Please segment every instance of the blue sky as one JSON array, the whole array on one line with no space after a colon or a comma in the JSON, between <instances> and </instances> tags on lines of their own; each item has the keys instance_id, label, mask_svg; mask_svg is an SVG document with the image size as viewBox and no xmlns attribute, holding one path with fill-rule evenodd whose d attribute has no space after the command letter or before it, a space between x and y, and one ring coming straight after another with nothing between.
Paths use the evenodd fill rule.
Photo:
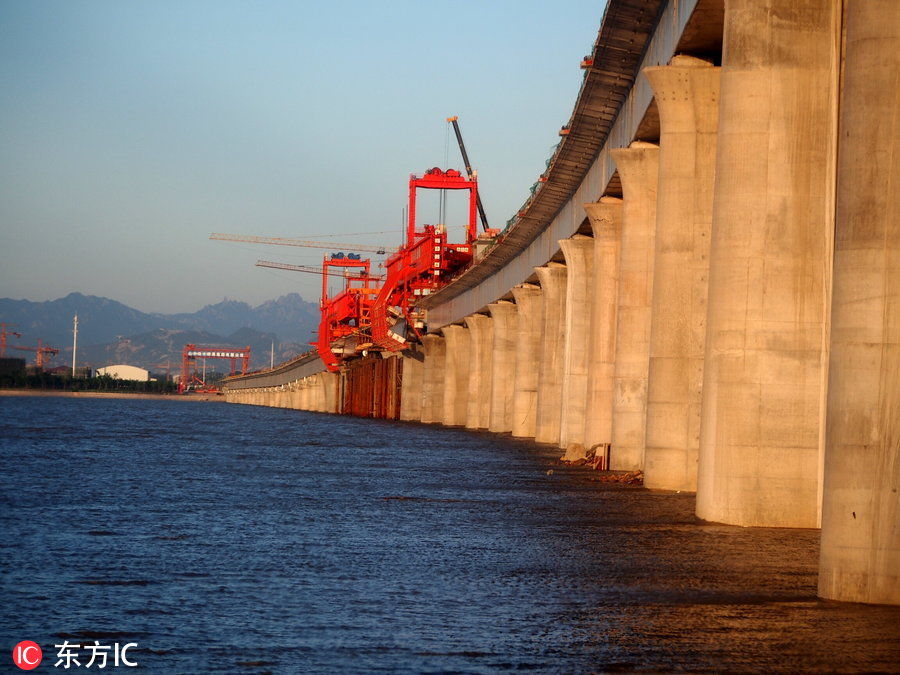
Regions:
<instances>
[{"instance_id":1,"label":"blue sky","mask_svg":"<svg viewBox=\"0 0 900 675\"><path fill-rule=\"evenodd\" d=\"M462 169L455 141L448 143L447 115L458 115L492 226L501 226L523 202L558 139L557 129L568 120L581 81L580 58L591 51L603 12L604 0L565 2L417 2L147 1L0 0L0 296L44 301L75 291L111 297L146 311L190 311L226 297L255 304L291 291L316 300L319 281L315 276L254 268L257 257L306 265L319 262L324 251L210 242L211 231L311 238L348 233L347 242L398 244L409 174L446 164Z\"/></svg>"}]
</instances>

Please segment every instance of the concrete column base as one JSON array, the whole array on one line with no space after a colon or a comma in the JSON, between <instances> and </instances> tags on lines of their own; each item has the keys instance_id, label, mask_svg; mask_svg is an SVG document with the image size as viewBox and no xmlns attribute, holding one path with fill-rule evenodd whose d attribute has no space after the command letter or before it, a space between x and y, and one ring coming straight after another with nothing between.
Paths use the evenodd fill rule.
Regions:
<instances>
[{"instance_id":1,"label":"concrete column base","mask_svg":"<svg viewBox=\"0 0 900 675\"><path fill-rule=\"evenodd\" d=\"M612 429L613 442L610 451L610 468L618 470L640 470L644 468L647 389L651 321L650 310L652 297L659 149L655 144L636 142L626 148L613 150L611 154L617 166L623 189L623 204L617 312L617 325Z\"/></svg>"},{"instance_id":2,"label":"concrete column base","mask_svg":"<svg viewBox=\"0 0 900 675\"><path fill-rule=\"evenodd\" d=\"M542 331L542 309L543 301L540 287L532 284L524 284L511 289L517 305L516 365L513 395L512 436L524 438L534 438L536 425L538 378Z\"/></svg>"}]
</instances>

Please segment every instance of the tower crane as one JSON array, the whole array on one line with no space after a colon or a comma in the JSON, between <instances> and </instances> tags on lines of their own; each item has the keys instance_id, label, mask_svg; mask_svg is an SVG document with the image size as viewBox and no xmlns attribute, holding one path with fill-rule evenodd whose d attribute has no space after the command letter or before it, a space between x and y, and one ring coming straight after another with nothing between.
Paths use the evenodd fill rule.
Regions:
<instances>
[{"instance_id":1,"label":"tower crane","mask_svg":"<svg viewBox=\"0 0 900 675\"><path fill-rule=\"evenodd\" d=\"M340 243L330 242L310 241L291 238L275 237L266 237L250 235L217 233L212 233L209 238L213 240L242 242L262 244L316 248L368 252L384 255L386 251L385 246Z\"/></svg>"},{"instance_id":2,"label":"tower crane","mask_svg":"<svg viewBox=\"0 0 900 675\"><path fill-rule=\"evenodd\" d=\"M10 349L35 352L35 365L39 368L43 368L45 363L45 354L48 357L59 353L59 349L43 345L41 339L38 338L37 347L17 346L10 346ZM49 361L49 357L46 360Z\"/></svg>"},{"instance_id":3,"label":"tower crane","mask_svg":"<svg viewBox=\"0 0 900 675\"><path fill-rule=\"evenodd\" d=\"M8 328L17 325L15 324L0 323L0 358L5 356L7 345L7 339L10 334L18 338L21 338L21 334L17 332L8 330Z\"/></svg>"}]
</instances>

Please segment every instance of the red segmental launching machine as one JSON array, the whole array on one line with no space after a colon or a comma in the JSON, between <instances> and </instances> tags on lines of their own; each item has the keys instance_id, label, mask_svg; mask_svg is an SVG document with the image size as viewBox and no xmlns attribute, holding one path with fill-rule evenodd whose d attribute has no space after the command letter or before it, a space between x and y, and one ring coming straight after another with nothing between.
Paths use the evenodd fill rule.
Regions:
<instances>
[{"instance_id":1,"label":"red segmental launching machine","mask_svg":"<svg viewBox=\"0 0 900 675\"><path fill-rule=\"evenodd\" d=\"M386 261L386 279L372 306L372 343L379 348L394 351L405 348L407 329L418 336L422 325L414 309L416 298L430 294L472 262L476 235L478 190L476 177L466 178L458 171L433 168L421 176L411 175L409 182L409 217L405 244ZM469 204L465 243L449 244L445 225L424 225L421 230L416 228L416 197L418 189L455 190L469 190Z\"/></svg>"},{"instance_id":2,"label":"red segmental launching machine","mask_svg":"<svg viewBox=\"0 0 900 675\"><path fill-rule=\"evenodd\" d=\"M321 315L317 338L313 345L329 371L337 372L346 359L373 351L397 351L407 348L409 339L422 336L424 313L416 310L417 300L436 291L468 267L474 261L478 216L488 236L495 236L499 231L489 229L479 193L476 173L472 169L455 116L447 120L452 123L466 168L465 175L458 170L433 168L420 175L410 175L408 219L405 241L384 263L385 277L371 275L371 261L354 254L339 253L324 257L322 268L263 261L256 263L261 266L322 274ZM418 190L469 191L464 243L449 243L446 224L416 226ZM213 234L210 239L320 248L333 246L323 242L242 235ZM329 276L343 276L344 288L334 296L329 295L328 280ZM335 248L384 253L384 247L367 245L344 245L334 244ZM184 369L188 369L186 348ZM342 274L332 268L342 268Z\"/></svg>"},{"instance_id":3,"label":"red segmental launching machine","mask_svg":"<svg viewBox=\"0 0 900 675\"><path fill-rule=\"evenodd\" d=\"M370 276L371 261L354 254L334 254L323 259L322 272L322 294L320 304L321 314L317 340L313 343L329 371L336 372L344 356L355 354L367 342L371 321L371 310L374 296L378 293L377 283L382 278ZM331 268L344 268L344 288L332 298L328 291L328 278L333 275Z\"/></svg>"}]
</instances>

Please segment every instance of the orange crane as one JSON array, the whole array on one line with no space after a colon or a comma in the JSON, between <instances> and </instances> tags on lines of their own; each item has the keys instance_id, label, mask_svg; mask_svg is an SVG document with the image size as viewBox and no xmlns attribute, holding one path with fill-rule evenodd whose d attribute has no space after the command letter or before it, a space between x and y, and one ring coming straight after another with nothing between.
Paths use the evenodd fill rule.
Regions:
<instances>
[{"instance_id":1,"label":"orange crane","mask_svg":"<svg viewBox=\"0 0 900 675\"><path fill-rule=\"evenodd\" d=\"M44 368L45 363L45 355L51 356L59 353L59 349L48 346L44 346L41 339L38 339L37 347L15 346L10 346L10 349L35 352L36 354L35 363L38 368ZM49 361L49 357L46 360Z\"/></svg>"},{"instance_id":2,"label":"orange crane","mask_svg":"<svg viewBox=\"0 0 900 675\"><path fill-rule=\"evenodd\" d=\"M242 242L300 247L369 252L382 255L386 253L386 247L382 246L313 241L279 237L266 237L250 235L213 233L209 236L210 240Z\"/></svg>"},{"instance_id":3,"label":"orange crane","mask_svg":"<svg viewBox=\"0 0 900 675\"><path fill-rule=\"evenodd\" d=\"M21 339L21 334L17 332L8 330L8 328L17 325L15 324L0 323L0 358L5 356L7 345L7 338L10 334Z\"/></svg>"}]
</instances>

